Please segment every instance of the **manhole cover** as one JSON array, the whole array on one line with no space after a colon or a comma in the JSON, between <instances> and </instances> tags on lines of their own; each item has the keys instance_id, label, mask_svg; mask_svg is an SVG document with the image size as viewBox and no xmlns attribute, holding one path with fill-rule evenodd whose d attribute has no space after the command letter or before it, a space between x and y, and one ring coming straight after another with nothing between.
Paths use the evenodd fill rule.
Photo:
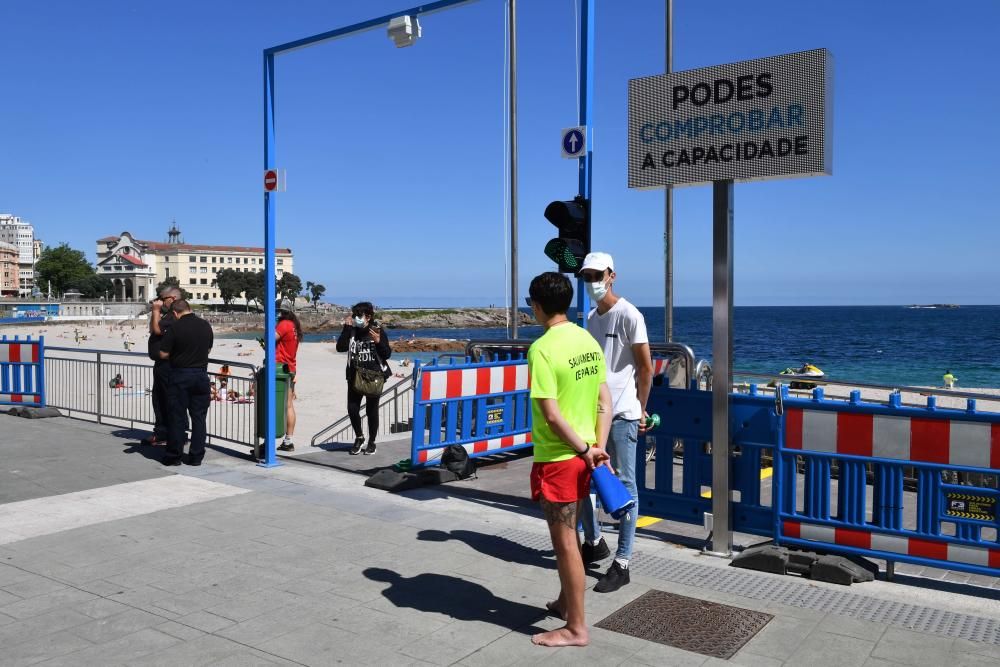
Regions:
<instances>
[{"instance_id":1,"label":"manhole cover","mask_svg":"<svg viewBox=\"0 0 1000 667\"><path fill-rule=\"evenodd\" d=\"M774 617L768 614L655 590L651 590L596 624L597 627L699 653L728 660Z\"/></svg>"}]
</instances>

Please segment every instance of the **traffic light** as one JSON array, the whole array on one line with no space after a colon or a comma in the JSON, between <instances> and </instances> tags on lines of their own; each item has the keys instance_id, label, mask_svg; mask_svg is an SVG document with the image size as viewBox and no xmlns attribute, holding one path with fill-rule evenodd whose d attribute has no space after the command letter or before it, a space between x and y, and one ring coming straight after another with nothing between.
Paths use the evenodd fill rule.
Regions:
<instances>
[{"instance_id":1,"label":"traffic light","mask_svg":"<svg viewBox=\"0 0 1000 667\"><path fill-rule=\"evenodd\" d=\"M571 201L552 201L544 210L544 217L559 229L559 236L549 241L544 248L545 255L557 263L559 272L576 274L582 266L584 257L589 253L591 240L590 209L590 202L582 196L578 196Z\"/></svg>"}]
</instances>

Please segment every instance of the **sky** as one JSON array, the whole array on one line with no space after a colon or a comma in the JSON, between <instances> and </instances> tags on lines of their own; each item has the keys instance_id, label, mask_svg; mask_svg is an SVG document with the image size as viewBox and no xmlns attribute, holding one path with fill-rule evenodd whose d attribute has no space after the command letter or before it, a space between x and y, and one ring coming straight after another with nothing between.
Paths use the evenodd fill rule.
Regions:
<instances>
[{"instance_id":1,"label":"sky","mask_svg":"<svg viewBox=\"0 0 1000 667\"><path fill-rule=\"evenodd\" d=\"M1000 227L996 203L1000 135L994 130L1000 107L996 28L1000 23L1000 3L988 0L957 3L845 0L835 3L674 0L674 70L683 70L817 48L829 48L834 60L832 176L739 184L735 188L735 301L737 305L832 305L932 303L998 303ZM48 245L66 242L94 257L96 239L125 231L145 240L163 241L173 219L191 244L264 245L262 49L413 6L406 0L337 1L177 0L165 4L135 0L0 0L4 54L0 61L0 211L27 219ZM410 48L396 49L382 28L281 55L276 70L277 165L287 171L287 191L277 195L277 244L294 249L296 275L327 286L327 300L343 304L366 297L381 306L503 305L507 291L505 89L505 1L482 0L422 18L423 38ZM664 0L598 1L595 23L593 247L615 255L618 292L644 307L664 304L663 193L628 189L626 167L627 81L664 69ZM578 123L575 0L523 0L517 4L519 303L532 276L553 267L541 251L556 230L541 215L548 202L576 195L578 163L560 157L559 132ZM675 304L711 304L711 186L675 191Z\"/></svg>"}]
</instances>

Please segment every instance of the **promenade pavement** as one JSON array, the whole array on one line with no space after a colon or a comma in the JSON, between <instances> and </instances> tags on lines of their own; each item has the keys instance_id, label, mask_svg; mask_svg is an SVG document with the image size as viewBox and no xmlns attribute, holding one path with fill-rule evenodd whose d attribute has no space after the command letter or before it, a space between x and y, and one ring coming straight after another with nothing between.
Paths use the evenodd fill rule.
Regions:
<instances>
[{"instance_id":1,"label":"promenade pavement","mask_svg":"<svg viewBox=\"0 0 1000 667\"><path fill-rule=\"evenodd\" d=\"M590 647L551 649L532 646L529 635L561 624L544 614L544 603L557 595L558 582L544 522L535 510L493 494L453 496L454 484L393 495L363 487L363 476L299 460L268 470L224 450L212 450L202 467L161 467L159 448L139 446L133 432L70 419L29 420L0 416L0 665L269 665L273 664L482 665L536 664L665 665L994 665L1000 658L1000 603L996 590L968 583L912 579L905 585L880 581L848 588L729 568L728 563L661 540L638 539L632 584L613 594L587 593L588 622L592 625L647 591L660 590L773 614L767 625L727 662L593 627Z\"/></svg>"}]
</instances>

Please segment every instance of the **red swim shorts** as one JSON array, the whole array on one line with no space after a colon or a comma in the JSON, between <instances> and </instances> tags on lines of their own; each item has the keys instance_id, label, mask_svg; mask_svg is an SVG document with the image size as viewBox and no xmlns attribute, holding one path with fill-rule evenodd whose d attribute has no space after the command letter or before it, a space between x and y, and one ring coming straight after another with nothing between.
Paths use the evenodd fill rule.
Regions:
<instances>
[{"instance_id":1,"label":"red swim shorts","mask_svg":"<svg viewBox=\"0 0 1000 667\"><path fill-rule=\"evenodd\" d=\"M591 472L583 458L576 456L563 461L545 463L535 462L532 468L530 478L532 500L538 500L542 497L551 502L565 503L578 501L589 496Z\"/></svg>"}]
</instances>

